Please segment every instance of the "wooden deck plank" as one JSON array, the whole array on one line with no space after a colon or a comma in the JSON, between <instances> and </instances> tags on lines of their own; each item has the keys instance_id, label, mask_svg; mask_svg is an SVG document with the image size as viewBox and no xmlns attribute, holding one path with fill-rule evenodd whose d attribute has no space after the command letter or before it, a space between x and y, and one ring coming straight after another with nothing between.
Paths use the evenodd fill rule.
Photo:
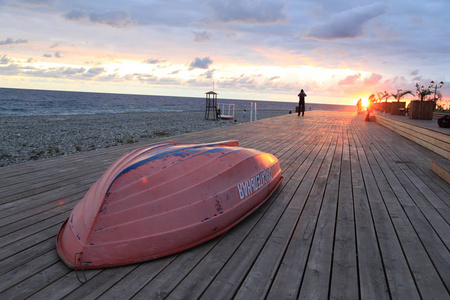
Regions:
<instances>
[{"instance_id":1,"label":"wooden deck plank","mask_svg":"<svg viewBox=\"0 0 450 300\"><path fill-rule=\"evenodd\" d=\"M55 246L55 241L53 237L50 238L42 242L34 244L30 247L24 250L18 252L6 258L0 259L0 274L3 274L23 265L41 255L51 250L54 250Z\"/></svg>"},{"instance_id":2,"label":"wooden deck plank","mask_svg":"<svg viewBox=\"0 0 450 300\"><path fill-rule=\"evenodd\" d=\"M9 243L7 239L1 242L0 255L0 259L2 260L16 254L44 241L52 237L56 237L57 232L61 224L61 223L45 229L41 231L33 233L33 235L28 236L24 238L13 243ZM36 255L40 255L40 253L36 253ZM5 247L4 245L7 243Z\"/></svg>"},{"instance_id":3,"label":"wooden deck plank","mask_svg":"<svg viewBox=\"0 0 450 300\"><path fill-rule=\"evenodd\" d=\"M356 243L356 235L353 198L351 181L352 183L351 173L349 135L348 128L343 134L343 145L340 177L336 221L336 228L334 242L334 252L332 266L332 272L329 293L331 299L359 299L359 293Z\"/></svg>"},{"instance_id":4,"label":"wooden deck plank","mask_svg":"<svg viewBox=\"0 0 450 300\"><path fill-rule=\"evenodd\" d=\"M390 161L384 161L389 158L388 154L383 155L378 152L378 149L374 148L377 143L372 143L372 151L376 157L381 168L386 176L386 180L389 181L389 188L386 184L384 188L380 188L381 192L387 196L384 197L386 205L390 211L391 217L394 223L398 223L396 229L407 257L409 257L408 262L409 266L416 275L422 272L430 275L428 277L424 276L416 276L416 282L421 292L422 297L429 298L440 297L446 288L442 285L442 281L446 282L447 288L448 289L447 273L450 268L448 261L444 262L442 256L448 257L448 246L447 251L444 249L438 250L437 259L441 265L436 268L441 269L443 273L439 279L439 274L433 269L431 260L421 246L420 235L418 237L415 229L407 222L408 218L412 220L413 224L418 224L416 218L422 222L424 219L422 214L420 214L417 208L398 178L391 169L397 169L397 166ZM384 178L376 168L373 173L380 175L374 177L379 181L383 181ZM436 247L440 247L443 243L435 242ZM432 231L432 228L426 225L421 225L420 227L424 226ZM434 248L430 251L437 252ZM425 245L431 245L428 241ZM418 247L420 251L414 251ZM431 232L432 237L436 235ZM421 227L421 231L426 230ZM411 245L409 247L403 245ZM393 193L397 194L394 197Z\"/></svg>"},{"instance_id":5,"label":"wooden deck plank","mask_svg":"<svg viewBox=\"0 0 450 300\"><path fill-rule=\"evenodd\" d=\"M423 151L428 152L427 154L436 155L427 149L421 149L418 151L413 151L409 148L406 156L400 156L404 147L400 147L392 148L390 143L384 145L377 143L379 150L386 152L385 158L388 164L392 166L399 175L403 170L412 182L408 184L408 190L410 190L412 195L419 197L423 194L421 202L423 204L428 208L427 202L437 209L437 211L445 220L448 224L450 216L450 200L448 197L448 193L450 193L450 185L446 183L440 178L430 171L429 165L420 164L420 157L423 156ZM404 146L404 143L400 142L400 146ZM405 177L400 175L400 179ZM437 182L441 183L438 186ZM396 167L398 164L399 168ZM444 228L446 227L444 223Z\"/></svg>"},{"instance_id":6,"label":"wooden deck plank","mask_svg":"<svg viewBox=\"0 0 450 300\"><path fill-rule=\"evenodd\" d=\"M288 240L285 237L292 233L293 223L294 225L297 218L297 216L291 212L288 206L286 213L282 217L271 234L254 264L253 265L240 288L236 296L242 299L247 299L251 297L261 298L265 297L271 285L273 276L281 261L282 256L286 249ZM321 171L325 172L330 161L329 159L325 158L325 161L322 161ZM320 186L322 181L316 178L315 183ZM331 152L327 152L328 158ZM312 193L312 197L314 197L314 193ZM331 149L334 146L330 145Z\"/></svg>"},{"instance_id":7,"label":"wooden deck plank","mask_svg":"<svg viewBox=\"0 0 450 300\"><path fill-rule=\"evenodd\" d=\"M132 265L128 265L115 268L111 268L103 270L83 284L78 286L75 290L68 289L67 287L63 289L66 293L71 292L63 297L65 299L95 299L103 293L110 288L119 280L124 277L138 266Z\"/></svg>"},{"instance_id":8,"label":"wooden deck plank","mask_svg":"<svg viewBox=\"0 0 450 300\"><path fill-rule=\"evenodd\" d=\"M57 199L50 202L29 208L24 211L20 211L19 206L15 211L11 210L8 211L8 215L0 219L0 227L11 225L16 222L23 222L24 226L32 222L32 220L28 221L28 218L36 218L40 221L56 213L63 213L68 210L71 210L80 199L85 195L85 191L83 190L79 192L72 195L65 196L64 198ZM0 231L3 231L3 228L0 228ZM23 205L24 207L27 205Z\"/></svg>"},{"instance_id":9,"label":"wooden deck plank","mask_svg":"<svg viewBox=\"0 0 450 300\"><path fill-rule=\"evenodd\" d=\"M58 261L55 259L55 255L54 251L50 251L25 264L20 268L16 268L9 272L0 276L0 293L4 291L10 287L17 284L30 277L30 274L34 274L39 272L44 269L49 265L53 264ZM65 270L67 274L70 270Z\"/></svg>"},{"instance_id":10,"label":"wooden deck plank","mask_svg":"<svg viewBox=\"0 0 450 300\"><path fill-rule=\"evenodd\" d=\"M48 267L34 274L34 276L28 278L18 283L7 290L0 295L5 299L24 299L31 296L38 291L43 288L43 283L48 284L58 279L66 274L70 271L63 264L59 263L54 263ZM54 255L58 255L52 251L51 254Z\"/></svg>"},{"instance_id":11,"label":"wooden deck plank","mask_svg":"<svg viewBox=\"0 0 450 300\"><path fill-rule=\"evenodd\" d=\"M318 218L317 225L306 268L305 273L300 292L299 299L324 299L328 298L329 292L329 285L331 278L334 238L335 239L337 206L339 191L339 185L341 170L343 145L342 136L346 130L341 126L335 128L337 137L336 146L331 166L327 180L322 204Z\"/></svg>"},{"instance_id":12,"label":"wooden deck plank","mask_svg":"<svg viewBox=\"0 0 450 300\"><path fill-rule=\"evenodd\" d=\"M355 140L357 145L364 150L365 156L360 156L360 163L363 168L372 170L372 173L367 172L363 172L364 182L367 188L368 195L368 199L377 237L387 281L389 288L390 297L397 299L401 297L405 297L409 299L420 299L419 291L409 288L415 285L412 276L409 271L409 267L404 255L399 241L389 215L384 204L384 200L380 191L390 188L388 183L380 169L370 148L370 143L358 136Z\"/></svg>"},{"instance_id":13,"label":"wooden deck plank","mask_svg":"<svg viewBox=\"0 0 450 300\"><path fill-rule=\"evenodd\" d=\"M268 298L282 299L297 298L299 292L305 266L313 233L315 227L316 219L313 215L318 210L320 205L324 187L331 161L332 151L329 151L332 141L331 136L326 136L327 140L320 144L315 151L315 155L310 154L294 175L293 181L299 183L287 210L293 217L285 213L277 226L281 230L288 230L288 234L282 237L274 235L274 246L278 242L286 249L279 255L283 258L279 266L268 294ZM329 159L323 166L322 164L325 158Z\"/></svg>"},{"instance_id":14,"label":"wooden deck plank","mask_svg":"<svg viewBox=\"0 0 450 300\"><path fill-rule=\"evenodd\" d=\"M406 139L375 123L363 121L363 117L352 113L312 112L303 118L290 115L161 139L158 141L207 142L237 139L241 145L273 153L279 158L285 179L274 195L261 207L232 230L216 239L179 254L144 263L110 269L85 271L89 282L82 284L76 279L76 273L67 268L58 257L55 247L55 235L61 224L78 201L111 163L125 153L148 144L138 143L0 168L0 282L0 299L59 298L107 299L150 298L188 299L199 298L207 299L304 298L359 299L407 298L416 299L449 298L450 273L449 228L450 186L429 169L429 161L438 155Z\"/></svg>"},{"instance_id":15,"label":"wooden deck plank","mask_svg":"<svg viewBox=\"0 0 450 300\"><path fill-rule=\"evenodd\" d=\"M37 299L35 300L44 299L61 299L65 297L69 291L71 291L84 285L80 280L85 280L89 281L93 278L98 274L102 272L102 270L89 270L91 271L79 272L70 272L59 278L53 282L47 285L29 297L28 299ZM35 279L39 280L38 278Z\"/></svg>"},{"instance_id":16,"label":"wooden deck plank","mask_svg":"<svg viewBox=\"0 0 450 300\"><path fill-rule=\"evenodd\" d=\"M390 137L390 135L385 133L390 131L388 130L378 130L373 133L377 138L376 140L385 142L379 147L382 147L387 151L391 152L395 162L403 162L408 163L410 168L421 178L428 177L432 180L426 180L427 185L432 186L432 187L437 185L445 191L444 195L448 194L450 191L450 185L445 182L438 176L431 171L429 167L431 158L443 158L437 154L414 143L410 143L409 140L401 136ZM450 205L450 200L446 199L449 198L445 196L442 199L447 201L447 205Z\"/></svg>"},{"instance_id":17,"label":"wooden deck plank","mask_svg":"<svg viewBox=\"0 0 450 300\"><path fill-rule=\"evenodd\" d=\"M154 279L147 284L137 294L133 296L133 299L165 299L171 292L189 273L203 258L214 246L218 242L218 237L216 239L209 241L194 248L181 253L177 260L177 264L170 264L159 273L157 278Z\"/></svg>"},{"instance_id":18,"label":"wooden deck plank","mask_svg":"<svg viewBox=\"0 0 450 300\"><path fill-rule=\"evenodd\" d=\"M431 257L436 260L437 268L442 268L442 271L448 274L448 258L446 263L446 257L449 257L448 246L448 234L449 236L448 224L442 216L427 200L421 193L419 189L414 185L413 180L417 180L417 176L409 170L408 166L404 164L392 165L394 169L395 175L399 180L407 193L408 197L400 197L401 203L415 227L422 240L425 240L424 245L426 245L428 252L437 254ZM443 239L445 243L441 243Z\"/></svg>"},{"instance_id":19,"label":"wooden deck plank","mask_svg":"<svg viewBox=\"0 0 450 300\"><path fill-rule=\"evenodd\" d=\"M109 289L98 298L96 299L103 299L108 300L115 299L119 300L124 299L130 299L144 287L149 282L153 279L177 257L176 255L171 255L173 256L166 257L153 261L138 266L125 277Z\"/></svg>"},{"instance_id":20,"label":"wooden deck plank","mask_svg":"<svg viewBox=\"0 0 450 300\"><path fill-rule=\"evenodd\" d=\"M357 250L360 297L363 299L369 298L380 299L389 299L389 294L385 275L379 247L377 240L369 203L367 187L364 181L364 174L371 171L367 168L363 168L361 161L366 156L363 148L357 145L354 132L350 138L350 156L351 162L353 194L354 200Z\"/></svg>"}]
</instances>

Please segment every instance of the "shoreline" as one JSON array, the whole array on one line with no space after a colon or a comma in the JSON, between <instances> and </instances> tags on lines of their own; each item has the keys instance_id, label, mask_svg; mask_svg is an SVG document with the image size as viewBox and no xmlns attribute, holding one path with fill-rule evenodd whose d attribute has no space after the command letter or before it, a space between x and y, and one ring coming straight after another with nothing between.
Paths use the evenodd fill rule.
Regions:
<instances>
[{"instance_id":1,"label":"shoreline","mask_svg":"<svg viewBox=\"0 0 450 300\"><path fill-rule=\"evenodd\" d=\"M250 118L248 111L244 120L242 110L236 110L235 120L222 120L218 121L204 120L204 111L158 112L65 115L25 116L12 116L0 117L0 167L24 163L31 161L112 147L119 145L152 140L158 138L205 130L248 122ZM288 110L258 110L257 120L289 114Z\"/></svg>"}]
</instances>

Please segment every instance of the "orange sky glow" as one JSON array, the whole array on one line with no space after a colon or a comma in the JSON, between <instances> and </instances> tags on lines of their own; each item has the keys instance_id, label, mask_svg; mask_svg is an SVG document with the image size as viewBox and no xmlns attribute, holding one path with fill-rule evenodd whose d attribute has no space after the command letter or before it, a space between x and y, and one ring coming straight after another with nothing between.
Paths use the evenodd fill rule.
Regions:
<instances>
[{"instance_id":1,"label":"orange sky glow","mask_svg":"<svg viewBox=\"0 0 450 300\"><path fill-rule=\"evenodd\" d=\"M385 91L391 94L399 90L415 92L415 84L423 85L427 88L431 80L448 82L449 78L450 62L446 52L449 47L447 27L439 25L447 19L443 12L450 8L449 2L437 1L423 9L435 12L432 20L414 12L404 12L402 1L394 3L387 1L360 1L356 5L350 0L334 5L320 1L242 1L238 3L226 0L185 1L179 4L137 0L109 2L79 1L75 4L52 1L5 1L0 2L0 26L4 29L0 34L0 87L198 97L214 87L221 98L296 102L299 89L305 89L310 103L355 104L359 98L366 99L370 94ZM447 100L450 93L450 84L445 84L436 91ZM403 100L408 101L416 97L407 94Z\"/></svg>"}]
</instances>

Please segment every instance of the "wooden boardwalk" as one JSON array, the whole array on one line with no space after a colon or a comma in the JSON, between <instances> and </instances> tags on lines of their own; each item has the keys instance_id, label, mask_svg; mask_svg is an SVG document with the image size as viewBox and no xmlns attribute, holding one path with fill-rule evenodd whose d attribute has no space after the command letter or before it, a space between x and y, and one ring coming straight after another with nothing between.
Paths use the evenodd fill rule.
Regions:
<instances>
[{"instance_id":1,"label":"wooden boardwalk","mask_svg":"<svg viewBox=\"0 0 450 300\"><path fill-rule=\"evenodd\" d=\"M160 299L297 299L450 299L450 185L430 171L430 160L440 156L374 122L364 122L364 116L355 113L312 112L302 117L290 115L163 139L184 142L208 142L237 139L240 145L272 153L280 159L284 180L274 195L261 207L228 233L182 253L140 264L77 273L67 268L59 258L55 248L55 236L60 226L75 205L110 164L123 154L145 144L133 144L8 167L0 168L0 299ZM76 278L87 276L87 282L82 284Z\"/></svg>"}]
</instances>

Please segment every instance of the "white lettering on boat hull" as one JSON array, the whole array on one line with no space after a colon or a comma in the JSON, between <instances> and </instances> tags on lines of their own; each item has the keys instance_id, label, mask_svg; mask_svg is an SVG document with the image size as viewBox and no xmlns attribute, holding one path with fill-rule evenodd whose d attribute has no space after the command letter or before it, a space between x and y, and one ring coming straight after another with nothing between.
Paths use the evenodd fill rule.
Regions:
<instances>
[{"instance_id":1,"label":"white lettering on boat hull","mask_svg":"<svg viewBox=\"0 0 450 300\"><path fill-rule=\"evenodd\" d=\"M240 199L243 199L251 195L256 191L258 190L271 181L273 177L271 168L269 168L259 173L255 176L245 181L238 184L237 183L237 187L239 192Z\"/></svg>"}]
</instances>

